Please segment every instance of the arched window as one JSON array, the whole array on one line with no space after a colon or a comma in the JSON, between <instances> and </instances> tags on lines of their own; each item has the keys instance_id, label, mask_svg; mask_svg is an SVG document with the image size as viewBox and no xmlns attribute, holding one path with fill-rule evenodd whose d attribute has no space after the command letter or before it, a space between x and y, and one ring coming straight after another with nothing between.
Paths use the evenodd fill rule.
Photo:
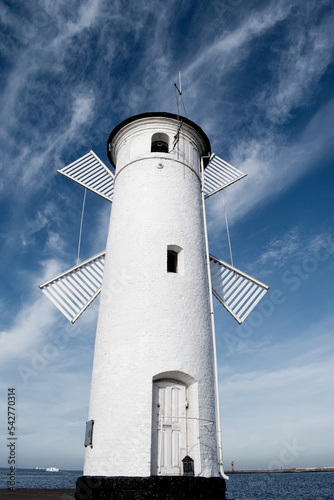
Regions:
<instances>
[{"instance_id":1,"label":"arched window","mask_svg":"<svg viewBox=\"0 0 334 500\"><path fill-rule=\"evenodd\" d=\"M152 136L151 145L151 152L169 153L169 138L167 134L161 133L156 133Z\"/></svg>"}]
</instances>

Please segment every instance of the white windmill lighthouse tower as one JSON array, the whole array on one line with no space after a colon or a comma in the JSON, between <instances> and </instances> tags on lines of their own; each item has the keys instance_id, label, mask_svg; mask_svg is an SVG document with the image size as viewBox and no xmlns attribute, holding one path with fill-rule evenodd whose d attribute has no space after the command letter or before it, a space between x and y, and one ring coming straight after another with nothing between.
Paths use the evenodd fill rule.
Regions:
<instances>
[{"instance_id":1,"label":"white windmill lighthouse tower","mask_svg":"<svg viewBox=\"0 0 334 500\"><path fill-rule=\"evenodd\" d=\"M108 158L116 170L114 176L92 151L60 172L113 202L106 251L71 269L42 285L42 289L64 314L73 322L101 290L101 298L96 336L89 413L86 431L84 476L78 480L76 498L124 498L131 498L131 491L137 491L136 498L224 498L225 485L221 453L217 371L211 286L214 295L240 322L247 316L266 291L268 287L209 254L208 249L204 199L246 175L210 153L210 143L204 132L189 119L166 113L145 113L127 119L114 129L108 140Z\"/></svg>"}]
</instances>

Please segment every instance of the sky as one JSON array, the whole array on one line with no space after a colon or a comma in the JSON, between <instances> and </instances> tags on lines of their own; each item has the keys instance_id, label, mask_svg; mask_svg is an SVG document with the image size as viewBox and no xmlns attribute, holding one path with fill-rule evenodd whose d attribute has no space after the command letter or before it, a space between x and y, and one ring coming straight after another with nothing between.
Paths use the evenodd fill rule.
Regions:
<instances>
[{"instance_id":1,"label":"sky","mask_svg":"<svg viewBox=\"0 0 334 500\"><path fill-rule=\"evenodd\" d=\"M15 387L17 416L17 463L18 467L50 466L55 463L62 469L82 470L84 457L84 433L88 412L90 381L98 306L97 299L74 325L70 324L39 289L38 285L76 264L83 189L55 172L92 149L107 165L106 140L114 127L129 116L150 111L177 112L175 88L180 70L182 75L181 113L199 125L208 135L213 151L248 175L228 189L206 200L210 250L216 257L230 261L223 202L226 206L234 265L270 286L269 292L241 327L215 299L215 304L224 464L228 470L233 459L236 469L265 469L334 465L334 402L333 391L334 351L333 303L334 239L333 219L334 141L334 7L330 0L260 0L156 1L92 0L16 2L5 0L0 5L1 38L0 105L1 160L0 189L0 436L0 466L7 467L7 388ZM105 249L111 204L88 191L82 232L81 261Z\"/></svg>"}]
</instances>

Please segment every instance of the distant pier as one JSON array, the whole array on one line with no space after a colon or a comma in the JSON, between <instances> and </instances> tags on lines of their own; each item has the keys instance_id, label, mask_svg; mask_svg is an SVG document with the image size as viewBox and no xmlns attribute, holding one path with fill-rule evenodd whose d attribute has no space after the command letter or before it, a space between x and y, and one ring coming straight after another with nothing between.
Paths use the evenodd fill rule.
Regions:
<instances>
[{"instance_id":1,"label":"distant pier","mask_svg":"<svg viewBox=\"0 0 334 500\"><path fill-rule=\"evenodd\" d=\"M322 467L307 467L303 468L281 469L276 469L254 470L233 470L225 471L226 475L241 474L247 474L270 473L292 473L315 472L334 472L334 466L326 466Z\"/></svg>"}]
</instances>

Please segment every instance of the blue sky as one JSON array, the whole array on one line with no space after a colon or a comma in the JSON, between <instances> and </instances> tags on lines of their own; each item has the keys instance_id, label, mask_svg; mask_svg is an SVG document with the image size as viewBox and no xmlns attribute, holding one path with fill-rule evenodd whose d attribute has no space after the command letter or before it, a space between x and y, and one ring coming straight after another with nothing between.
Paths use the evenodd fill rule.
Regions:
<instances>
[{"instance_id":1,"label":"blue sky","mask_svg":"<svg viewBox=\"0 0 334 500\"><path fill-rule=\"evenodd\" d=\"M113 127L129 116L148 111L176 112L175 81L182 70L183 114L200 125L210 138L213 151L249 175L224 191L231 236L234 265L271 286L263 301L241 327L215 302L224 455L225 469L233 459L238 469L333 465L333 393L334 321L333 301L334 239L333 220L334 12L331 0L250 1L238 0L135 2L97 0L65 2L36 1L20 3L5 0L0 7L1 33L1 145L0 210L1 273L0 316L0 466L7 466L7 387L16 386L18 426L18 466L25 467L56 464L63 469L81 469L84 455L84 426L88 413L89 392L98 301L93 304L73 327L38 289L38 285L76 263L83 189L55 172L92 149L107 164L106 141ZM81 253L82 261L105 248L110 205L100 197L87 193ZM229 255L221 194L207 200L210 252L228 262Z\"/></svg>"}]
</instances>

